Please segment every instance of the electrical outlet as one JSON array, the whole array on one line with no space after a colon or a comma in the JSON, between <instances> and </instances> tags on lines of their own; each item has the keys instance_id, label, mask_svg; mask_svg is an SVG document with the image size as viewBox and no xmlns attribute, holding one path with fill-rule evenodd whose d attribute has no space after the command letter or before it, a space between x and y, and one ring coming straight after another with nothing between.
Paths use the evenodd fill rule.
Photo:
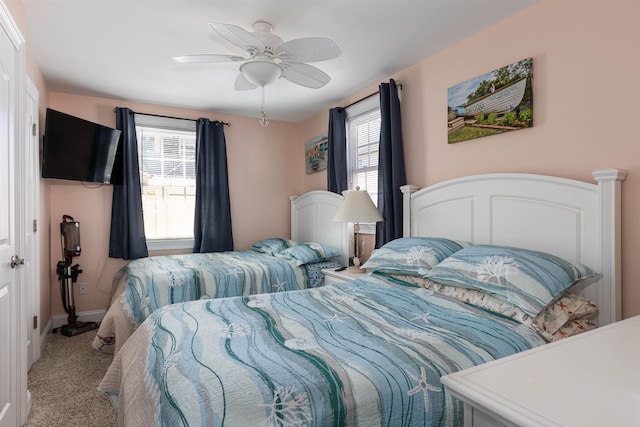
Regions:
<instances>
[{"instance_id":1,"label":"electrical outlet","mask_svg":"<svg viewBox=\"0 0 640 427\"><path fill-rule=\"evenodd\" d=\"M86 283L79 283L78 288L79 286L79 293L80 295L84 295L88 293L88 284Z\"/></svg>"}]
</instances>

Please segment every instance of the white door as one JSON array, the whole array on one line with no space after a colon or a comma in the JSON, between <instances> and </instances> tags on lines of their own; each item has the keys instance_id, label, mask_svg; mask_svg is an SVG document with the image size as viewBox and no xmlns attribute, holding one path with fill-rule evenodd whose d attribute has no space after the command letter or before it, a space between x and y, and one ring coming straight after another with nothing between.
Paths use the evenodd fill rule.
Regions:
<instances>
[{"instance_id":1,"label":"white door","mask_svg":"<svg viewBox=\"0 0 640 427\"><path fill-rule=\"evenodd\" d=\"M12 44L3 30L0 37L0 197L0 364L0 426L17 426L17 380L15 367L17 366L15 347L19 344L17 322L18 318L17 307L19 299L17 287L17 268L11 268L10 261L16 251L14 175L15 160L14 143L17 132L15 116L16 85L12 82L16 79L15 65L17 58Z\"/></svg>"},{"instance_id":2,"label":"white door","mask_svg":"<svg viewBox=\"0 0 640 427\"><path fill-rule=\"evenodd\" d=\"M22 270L18 262L12 260L22 246L19 241L20 237L16 230L22 220L17 217L21 212L16 197L17 190L20 186L16 164L21 158L23 128L22 123L22 113L24 82L24 42L2 3L0 3L0 427L14 427L22 424L26 417L26 349L24 317L24 307L20 285Z\"/></svg>"},{"instance_id":3,"label":"white door","mask_svg":"<svg viewBox=\"0 0 640 427\"><path fill-rule=\"evenodd\" d=\"M25 237L24 254L25 261L24 276L24 283L28 295L26 305L28 311L25 319L27 326L26 330L27 336L28 370L40 357L40 325L39 321L40 303L40 273L39 262L40 258L39 243L39 225L37 221L39 214L39 125L38 111L39 95L37 90L29 78L26 83L25 116L25 128L24 161L22 170L20 174L25 184L25 190L23 195L25 208L25 222L22 229Z\"/></svg>"}]
</instances>

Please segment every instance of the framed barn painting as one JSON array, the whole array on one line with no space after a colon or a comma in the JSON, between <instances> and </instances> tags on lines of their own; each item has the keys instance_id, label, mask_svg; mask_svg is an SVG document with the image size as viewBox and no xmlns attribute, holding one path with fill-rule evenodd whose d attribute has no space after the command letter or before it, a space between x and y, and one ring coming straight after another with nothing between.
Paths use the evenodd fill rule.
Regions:
<instances>
[{"instance_id":1,"label":"framed barn painting","mask_svg":"<svg viewBox=\"0 0 640 427\"><path fill-rule=\"evenodd\" d=\"M327 161L328 139L326 134L305 143L305 157L306 173L308 174L320 171L327 168Z\"/></svg>"},{"instance_id":2,"label":"framed barn painting","mask_svg":"<svg viewBox=\"0 0 640 427\"><path fill-rule=\"evenodd\" d=\"M448 88L448 144L533 127L532 64L532 58L527 58L520 61L484 74L452 87Z\"/></svg>"}]
</instances>

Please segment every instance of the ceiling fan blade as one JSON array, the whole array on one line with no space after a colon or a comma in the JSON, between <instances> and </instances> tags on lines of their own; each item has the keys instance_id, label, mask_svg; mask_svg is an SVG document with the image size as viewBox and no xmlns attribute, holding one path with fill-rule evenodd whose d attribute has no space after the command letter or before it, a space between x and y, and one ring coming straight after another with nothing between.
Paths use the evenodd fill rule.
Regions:
<instances>
[{"instance_id":1,"label":"ceiling fan blade","mask_svg":"<svg viewBox=\"0 0 640 427\"><path fill-rule=\"evenodd\" d=\"M285 42L280 45L275 49L275 53L285 61L290 62L310 62L321 61L331 59L341 55L340 49L331 39L322 37L308 37L295 39Z\"/></svg>"},{"instance_id":2,"label":"ceiling fan blade","mask_svg":"<svg viewBox=\"0 0 640 427\"><path fill-rule=\"evenodd\" d=\"M283 64L285 65L286 73L283 78L299 85L315 89L321 88L329 82L331 78L326 73L315 67L302 63Z\"/></svg>"},{"instance_id":3,"label":"ceiling fan blade","mask_svg":"<svg viewBox=\"0 0 640 427\"><path fill-rule=\"evenodd\" d=\"M264 51L265 47L263 42L252 34L240 27L231 24L221 23L209 23L210 27L224 38L245 50L251 54L259 53Z\"/></svg>"},{"instance_id":4,"label":"ceiling fan blade","mask_svg":"<svg viewBox=\"0 0 640 427\"><path fill-rule=\"evenodd\" d=\"M237 90L251 90L256 88L260 86L251 82L241 73L239 73L234 83L234 88Z\"/></svg>"},{"instance_id":5,"label":"ceiling fan blade","mask_svg":"<svg viewBox=\"0 0 640 427\"><path fill-rule=\"evenodd\" d=\"M193 55L189 55L177 56L173 57L174 61L182 63L206 63L229 62L235 62L247 60L248 58L233 55L217 54L195 54Z\"/></svg>"}]
</instances>

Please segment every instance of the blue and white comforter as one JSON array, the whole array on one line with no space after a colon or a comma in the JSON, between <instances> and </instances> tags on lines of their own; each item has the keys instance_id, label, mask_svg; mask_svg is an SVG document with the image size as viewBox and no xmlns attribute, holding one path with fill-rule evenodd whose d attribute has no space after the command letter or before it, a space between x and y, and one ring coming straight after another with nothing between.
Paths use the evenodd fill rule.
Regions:
<instances>
[{"instance_id":1,"label":"blue and white comforter","mask_svg":"<svg viewBox=\"0 0 640 427\"><path fill-rule=\"evenodd\" d=\"M237 251L159 256L138 259L130 262L117 273L113 281L114 294L111 305L101 324L93 344L94 349L110 353L117 352L135 329L152 313L159 308L171 304L202 299L218 298L304 289L317 286L322 283L322 275L318 273L320 269L338 266L338 262L328 261L298 267L294 262L251 250Z\"/></svg>"},{"instance_id":2,"label":"blue and white comforter","mask_svg":"<svg viewBox=\"0 0 640 427\"><path fill-rule=\"evenodd\" d=\"M373 276L348 283L299 291L183 303L165 307L154 312L132 336L115 358L99 389L108 393L118 407L118 424L129 426L445 426L462 424L462 404L446 392L438 379L443 375L522 351L544 343L535 332L515 322L420 288L394 284Z\"/></svg>"}]
</instances>

